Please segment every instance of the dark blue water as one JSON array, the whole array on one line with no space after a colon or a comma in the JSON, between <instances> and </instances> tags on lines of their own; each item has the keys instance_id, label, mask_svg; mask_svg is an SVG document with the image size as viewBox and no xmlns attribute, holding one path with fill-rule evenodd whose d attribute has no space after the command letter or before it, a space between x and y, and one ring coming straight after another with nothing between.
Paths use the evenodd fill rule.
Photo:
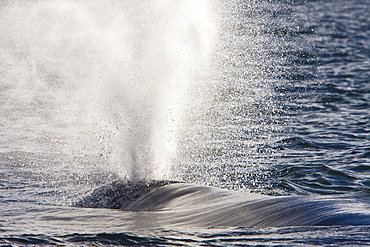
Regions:
<instances>
[{"instance_id":1,"label":"dark blue water","mask_svg":"<svg viewBox=\"0 0 370 247\"><path fill-rule=\"evenodd\" d=\"M257 246L370 246L370 184L369 180L370 162L370 3L366 1L324 1L231 1L227 3L191 3L167 4L157 1L144 7L130 0L119 3L56 2L18 3L7 1L1 4L0 95L0 244L7 246L44 245L49 246ZM143 179L168 179L185 183L153 182L137 182ZM115 182L132 178L133 182Z\"/></svg>"},{"instance_id":2,"label":"dark blue water","mask_svg":"<svg viewBox=\"0 0 370 247\"><path fill-rule=\"evenodd\" d=\"M281 140L281 148L286 155L281 164L281 173L279 177L281 184L289 190L300 193L329 194L368 191L369 139L369 46L368 42L369 30L369 17L366 13L369 8L367 1L346 2L327 1L320 3L316 2L306 3L310 13L316 21L305 28L307 33L302 35L314 45L314 50L297 55L308 59L295 59L293 67L298 68L297 76L302 79L294 81L294 84L305 88L305 97L301 97L298 102L301 112L293 128L295 133L291 137ZM313 79L304 79L311 75Z\"/></svg>"}]
</instances>

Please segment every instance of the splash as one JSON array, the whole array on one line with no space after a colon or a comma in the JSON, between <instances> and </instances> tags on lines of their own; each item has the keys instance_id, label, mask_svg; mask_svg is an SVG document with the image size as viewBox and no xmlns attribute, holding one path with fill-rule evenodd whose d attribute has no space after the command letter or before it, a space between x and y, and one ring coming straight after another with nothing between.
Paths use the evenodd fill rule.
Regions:
<instances>
[{"instance_id":1,"label":"splash","mask_svg":"<svg viewBox=\"0 0 370 247\"><path fill-rule=\"evenodd\" d=\"M4 1L2 4L0 32L4 34L1 39L1 72L3 76L1 86L7 97L5 104L17 109L16 113L6 113L17 123L25 125L28 129L18 135L20 140L31 143L23 146L38 152L70 152L80 150L98 155L105 159L112 169L124 178L135 180L146 179L165 179L171 177L171 164L177 153L178 131L182 123L184 108L188 99L187 94L207 68L216 29L210 13L210 3L206 1L188 0L175 1L157 0L144 3L140 1L82 1Z\"/></svg>"}]
</instances>

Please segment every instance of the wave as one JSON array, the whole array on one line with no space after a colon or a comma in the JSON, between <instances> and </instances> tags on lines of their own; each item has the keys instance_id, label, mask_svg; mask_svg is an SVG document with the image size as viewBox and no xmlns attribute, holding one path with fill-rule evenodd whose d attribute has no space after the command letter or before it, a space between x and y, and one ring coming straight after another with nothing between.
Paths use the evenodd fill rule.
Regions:
<instances>
[{"instance_id":1,"label":"wave","mask_svg":"<svg viewBox=\"0 0 370 247\"><path fill-rule=\"evenodd\" d=\"M4 244L4 246L13 246L10 244L26 245L37 246L35 245L57 246L61 246L68 245L72 246L78 245L82 243L86 246L86 242L90 246L103 245L108 246L114 245L135 246L139 245L143 246L147 246L160 245L166 244L166 241L158 238L142 237L131 234L125 233L110 233L88 234L80 234L76 233L74 234L51 236L40 234L27 234L16 236L0 237L0 244Z\"/></svg>"},{"instance_id":2,"label":"wave","mask_svg":"<svg viewBox=\"0 0 370 247\"><path fill-rule=\"evenodd\" d=\"M117 180L97 188L73 204L75 207L106 208L140 212L143 217L159 222L163 225L190 225L202 227L231 226L239 226L243 227L256 226L281 227L286 226L318 226L341 225L370 225L370 209L366 197L352 196L270 196L234 191L211 187L168 181L134 182L126 182Z\"/></svg>"}]
</instances>

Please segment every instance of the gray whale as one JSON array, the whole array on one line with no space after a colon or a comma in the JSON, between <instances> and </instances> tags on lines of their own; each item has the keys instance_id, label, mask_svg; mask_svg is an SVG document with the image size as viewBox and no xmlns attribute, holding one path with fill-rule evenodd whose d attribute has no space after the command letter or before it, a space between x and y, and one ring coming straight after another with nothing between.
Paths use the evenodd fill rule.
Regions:
<instances>
[{"instance_id":1,"label":"gray whale","mask_svg":"<svg viewBox=\"0 0 370 247\"><path fill-rule=\"evenodd\" d=\"M77 201L73 206L95 208L109 208L136 212L140 212L146 217L159 220L162 224L183 225L191 225L204 227L227 226L262 226L266 227L299 226L357 225L370 225L370 208L369 200L353 196L269 196L233 191L211 187L169 181L127 182L117 180L99 187Z\"/></svg>"}]
</instances>

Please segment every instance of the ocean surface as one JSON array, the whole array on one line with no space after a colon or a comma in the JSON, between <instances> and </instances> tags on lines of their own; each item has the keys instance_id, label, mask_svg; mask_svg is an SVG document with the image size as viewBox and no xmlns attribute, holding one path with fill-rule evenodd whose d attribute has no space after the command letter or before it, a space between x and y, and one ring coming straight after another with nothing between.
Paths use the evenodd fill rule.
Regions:
<instances>
[{"instance_id":1,"label":"ocean surface","mask_svg":"<svg viewBox=\"0 0 370 247\"><path fill-rule=\"evenodd\" d=\"M0 246L327 246L370 246L370 2L366 0L335 1L331 0L291 0L171 1L155 0L144 4L134 0L110 1L47 1L5 1L0 4Z\"/></svg>"}]
</instances>

